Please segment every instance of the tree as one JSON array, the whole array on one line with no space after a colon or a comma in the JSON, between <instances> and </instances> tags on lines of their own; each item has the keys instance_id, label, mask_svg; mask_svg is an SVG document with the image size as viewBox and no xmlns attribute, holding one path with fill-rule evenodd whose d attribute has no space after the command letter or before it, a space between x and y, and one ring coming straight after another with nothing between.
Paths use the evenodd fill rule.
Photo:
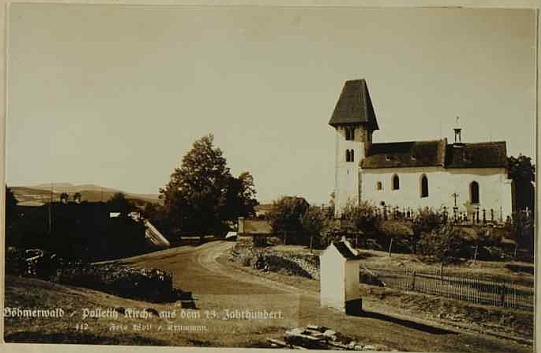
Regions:
<instances>
[{"instance_id":1,"label":"tree","mask_svg":"<svg viewBox=\"0 0 541 353\"><path fill-rule=\"evenodd\" d=\"M126 215L130 212L134 210L135 208L134 204L129 200L128 200L122 192L117 192L107 201L107 205L108 209L112 212L119 212L122 214Z\"/></svg>"},{"instance_id":2,"label":"tree","mask_svg":"<svg viewBox=\"0 0 541 353\"><path fill-rule=\"evenodd\" d=\"M60 200L61 202L66 203L68 201L69 195L67 192L62 192L60 196Z\"/></svg>"},{"instance_id":3,"label":"tree","mask_svg":"<svg viewBox=\"0 0 541 353\"><path fill-rule=\"evenodd\" d=\"M143 217L149 221L158 229L163 232L163 231L167 232L171 227L163 206L157 203L146 202L142 212Z\"/></svg>"},{"instance_id":4,"label":"tree","mask_svg":"<svg viewBox=\"0 0 541 353\"><path fill-rule=\"evenodd\" d=\"M222 225L220 212L226 204L226 194L228 186L232 177L226 163L222 150L213 146L214 136L210 134L195 141L192 148L183 158L180 168L176 168L172 174L169 182L164 188L160 189L160 196L164 201L164 211L175 233L199 233L203 236L216 230Z\"/></svg>"},{"instance_id":5,"label":"tree","mask_svg":"<svg viewBox=\"0 0 541 353\"><path fill-rule=\"evenodd\" d=\"M459 228L450 226L444 226L434 230L429 233L423 233L418 244L418 248L419 254L432 257L439 261L443 261L457 259L460 257L463 250L463 246L465 242L462 236Z\"/></svg>"},{"instance_id":6,"label":"tree","mask_svg":"<svg viewBox=\"0 0 541 353\"><path fill-rule=\"evenodd\" d=\"M332 216L333 215L335 214L336 204L336 192L334 191L333 190L329 196L330 197L329 202L329 214L330 212Z\"/></svg>"},{"instance_id":7,"label":"tree","mask_svg":"<svg viewBox=\"0 0 541 353\"><path fill-rule=\"evenodd\" d=\"M417 251L417 245L422 235L426 233L429 233L441 227L445 224L445 216L443 213L435 211L427 207L420 209L413 219L412 224L413 235L411 241L412 239L412 248L414 255Z\"/></svg>"},{"instance_id":8,"label":"tree","mask_svg":"<svg viewBox=\"0 0 541 353\"><path fill-rule=\"evenodd\" d=\"M259 204L255 198L256 192L252 175L248 172L242 172L238 178L232 177L228 178L227 189L220 213L222 220L236 221L240 217L251 217L255 216L255 206Z\"/></svg>"},{"instance_id":9,"label":"tree","mask_svg":"<svg viewBox=\"0 0 541 353\"><path fill-rule=\"evenodd\" d=\"M533 213L519 212L515 212L512 217L511 228L514 234L517 247L527 250L530 255L534 254L535 239L534 224L534 218Z\"/></svg>"},{"instance_id":10,"label":"tree","mask_svg":"<svg viewBox=\"0 0 541 353\"><path fill-rule=\"evenodd\" d=\"M508 175L510 179L515 180L535 181L535 166L531 162L531 158L520 154L517 158L512 156L508 157Z\"/></svg>"},{"instance_id":11,"label":"tree","mask_svg":"<svg viewBox=\"0 0 541 353\"><path fill-rule=\"evenodd\" d=\"M302 234L303 230L303 227L301 223L301 217L308 209L310 205L304 198L285 196L278 200L274 201L271 209L269 213L269 217L273 231L274 232L283 234L284 243L287 243L287 237L288 233L298 235Z\"/></svg>"},{"instance_id":12,"label":"tree","mask_svg":"<svg viewBox=\"0 0 541 353\"><path fill-rule=\"evenodd\" d=\"M342 217L347 220L350 220L353 224L358 232L367 232L374 231L376 228L378 223L378 219L375 212L375 208L372 204L367 201L363 201L358 205L353 202L349 202L343 207L342 212Z\"/></svg>"},{"instance_id":13,"label":"tree","mask_svg":"<svg viewBox=\"0 0 541 353\"><path fill-rule=\"evenodd\" d=\"M5 199L6 215L6 227L10 227L12 223L17 217L17 209L16 209L18 201L15 196L11 189L6 186L5 188L6 196L5 194L6 200Z\"/></svg>"},{"instance_id":14,"label":"tree","mask_svg":"<svg viewBox=\"0 0 541 353\"><path fill-rule=\"evenodd\" d=\"M315 242L315 245L320 246L322 242L322 233L325 226L325 222L327 214L325 210L320 207L314 206L310 206L302 216L301 214L300 221L303 228L304 232L308 234L310 238L310 249L312 250Z\"/></svg>"},{"instance_id":15,"label":"tree","mask_svg":"<svg viewBox=\"0 0 541 353\"><path fill-rule=\"evenodd\" d=\"M535 180L535 165L532 164L530 157L519 154L518 158L512 156L508 157L508 177L513 180L514 210L522 210L528 208L534 211L535 197L534 189L532 184Z\"/></svg>"}]
</instances>

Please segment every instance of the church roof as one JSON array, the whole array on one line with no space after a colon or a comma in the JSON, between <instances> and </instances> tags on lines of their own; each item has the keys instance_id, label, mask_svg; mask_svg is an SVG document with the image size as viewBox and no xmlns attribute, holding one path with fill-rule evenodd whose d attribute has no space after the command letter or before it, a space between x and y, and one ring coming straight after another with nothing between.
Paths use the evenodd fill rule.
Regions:
<instances>
[{"instance_id":1,"label":"church roof","mask_svg":"<svg viewBox=\"0 0 541 353\"><path fill-rule=\"evenodd\" d=\"M372 144L368 150L367 155L361 162L361 167L366 169L385 168L419 167L442 166L446 168L502 168L507 166L506 142L500 142L468 143L458 144L447 144L446 139L441 140L386 143L378 143Z\"/></svg>"},{"instance_id":2,"label":"church roof","mask_svg":"<svg viewBox=\"0 0 541 353\"><path fill-rule=\"evenodd\" d=\"M367 157L362 160L361 167L366 169L373 168L417 167L436 166L443 166L445 162L446 141L444 140L400 142L390 143L375 143L370 146L367 153Z\"/></svg>"},{"instance_id":3,"label":"church roof","mask_svg":"<svg viewBox=\"0 0 541 353\"><path fill-rule=\"evenodd\" d=\"M447 146L445 167L449 168L502 168L507 167L507 163L506 142L501 141L499 142L467 143L460 147L451 144Z\"/></svg>"},{"instance_id":4,"label":"church roof","mask_svg":"<svg viewBox=\"0 0 541 353\"><path fill-rule=\"evenodd\" d=\"M356 80L350 80L345 82L344 86L336 105L331 118L329 124L334 127L341 125L356 124L366 124L369 129L374 130L379 130L373 106L370 97L366 82L363 78Z\"/></svg>"}]
</instances>

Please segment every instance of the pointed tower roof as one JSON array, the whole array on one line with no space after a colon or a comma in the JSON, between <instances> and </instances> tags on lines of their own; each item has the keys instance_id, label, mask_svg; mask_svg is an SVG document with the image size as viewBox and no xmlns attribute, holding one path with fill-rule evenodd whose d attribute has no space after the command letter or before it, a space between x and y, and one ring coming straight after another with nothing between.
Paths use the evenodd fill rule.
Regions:
<instances>
[{"instance_id":1,"label":"pointed tower roof","mask_svg":"<svg viewBox=\"0 0 541 353\"><path fill-rule=\"evenodd\" d=\"M370 97L366 82L363 78L356 80L350 80L346 81L331 118L329 124L334 127L341 125L356 124L366 124L369 129L374 130L379 130L376 117Z\"/></svg>"}]
</instances>

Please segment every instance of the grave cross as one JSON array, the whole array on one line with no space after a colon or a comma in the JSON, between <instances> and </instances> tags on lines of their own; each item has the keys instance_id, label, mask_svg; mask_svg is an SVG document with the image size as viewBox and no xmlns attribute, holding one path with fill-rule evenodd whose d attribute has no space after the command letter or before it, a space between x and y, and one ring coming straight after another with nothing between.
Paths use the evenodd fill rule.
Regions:
<instances>
[{"instance_id":1,"label":"grave cross","mask_svg":"<svg viewBox=\"0 0 541 353\"><path fill-rule=\"evenodd\" d=\"M454 199L454 207L457 207L457 199L459 196L456 192L451 195Z\"/></svg>"}]
</instances>

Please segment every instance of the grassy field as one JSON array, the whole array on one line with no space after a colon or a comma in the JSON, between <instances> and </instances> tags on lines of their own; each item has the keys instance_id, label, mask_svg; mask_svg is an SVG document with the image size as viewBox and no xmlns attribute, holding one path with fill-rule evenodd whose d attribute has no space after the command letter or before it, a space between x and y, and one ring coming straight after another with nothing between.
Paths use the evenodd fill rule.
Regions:
<instances>
[{"instance_id":1,"label":"grassy field","mask_svg":"<svg viewBox=\"0 0 541 353\"><path fill-rule=\"evenodd\" d=\"M274 304L279 301L284 320L221 320L225 315L224 308L239 308L239 296L225 295L200 295L198 305L204 305L204 310L193 310L183 309L177 304L157 304L125 299L92 290L57 285L39 280L6 276L6 308L62 308L66 313L61 319L33 318L5 318L5 342L21 342L101 344L148 345L208 346L231 346L250 347L263 343L270 332L284 332L287 327L295 326L298 319L298 297L294 295L284 296L275 296L270 301L257 295L246 296L242 298L242 306L253 309ZM127 318L120 314L118 319L110 318L83 318L83 310L97 308L131 308L139 311L152 310L165 313L174 311L178 314L175 319L158 317L148 318ZM213 317L213 310L219 317ZM185 317L180 317L182 311Z\"/></svg>"},{"instance_id":2,"label":"grassy field","mask_svg":"<svg viewBox=\"0 0 541 353\"><path fill-rule=\"evenodd\" d=\"M517 352L532 352L531 345L431 324L412 315L398 315L376 297L367 296L364 316L348 316L330 309L320 307L316 281L272 273L250 273L238 269L228 261L228 251L233 243L213 242L200 246L187 246L135 257L121 261L131 266L160 268L174 274L174 286L193 292L198 312L184 310L197 316L180 318L181 308L178 303L155 304L125 299L90 290L57 285L42 281L8 276L6 282L5 307L21 307L64 308L67 315L59 320L36 318L6 318L6 341L64 342L81 343L231 347L265 347L267 338L282 338L287 329L310 324L323 325L354 338L360 343L406 351ZM82 320L82 310L100 307L146 310L164 314L174 310L178 315L173 319L154 317L149 319L119 318L89 318ZM226 311L245 310L255 311L281 311L280 318L265 320L223 319ZM179 326L194 328L198 331L185 331ZM123 326L127 329L118 331L111 330ZM80 329L80 323L89 325Z\"/></svg>"},{"instance_id":3,"label":"grassy field","mask_svg":"<svg viewBox=\"0 0 541 353\"><path fill-rule=\"evenodd\" d=\"M532 341L534 327L533 312L518 310L485 306L457 300L411 292L406 292L389 288L383 288L360 284L360 294L366 307L371 308L379 312L386 312L442 324L446 326L453 326L478 332L486 332L499 336L514 337L520 340ZM275 272L264 272L232 262L225 256L221 256L218 260L222 263L235 267L241 271L262 276L271 280L293 286L304 292L318 293L319 288L319 281ZM291 246L278 248L284 251L292 251Z\"/></svg>"},{"instance_id":4,"label":"grassy field","mask_svg":"<svg viewBox=\"0 0 541 353\"><path fill-rule=\"evenodd\" d=\"M488 279L511 281L534 288L533 263L519 262L493 261L478 261L468 260L455 264L445 264L444 269L445 273L449 275L459 274L475 276L481 276ZM398 269L406 267L412 270L438 271L442 268L440 263L428 263L424 262L412 254L406 254L394 253L389 256L388 252L382 251L361 249L360 251L363 256L362 265L371 268L379 268ZM297 254L310 253L310 249L304 246L288 245L278 245L273 247L273 250L287 252L292 252ZM528 272L514 270L516 267L521 268L528 269ZM312 253L318 255L322 251L315 249Z\"/></svg>"}]
</instances>

